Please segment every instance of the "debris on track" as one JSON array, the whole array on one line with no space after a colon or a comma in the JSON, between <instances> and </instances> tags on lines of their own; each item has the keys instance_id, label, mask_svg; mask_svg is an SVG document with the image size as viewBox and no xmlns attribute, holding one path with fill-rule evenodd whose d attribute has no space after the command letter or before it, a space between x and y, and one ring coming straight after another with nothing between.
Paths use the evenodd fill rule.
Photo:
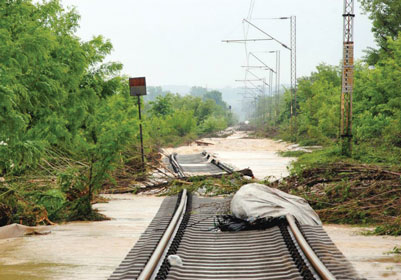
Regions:
<instances>
[{"instance_id":1,"label":"debris on track","mask_svg":"<svg viewBox=\"0 0 401 280\"><path fill-rule=\"evenodd\" d=\"M378 234L401 235L401 170L396 170L372 165L354 164L344 163L340 162L314 168L308 168L296 175L291 176L281 181L277 181L269 185L286 192L304 197L315 210L323 221L329 223L378 225L373 233Z\"/></svg>"}]
</instances>

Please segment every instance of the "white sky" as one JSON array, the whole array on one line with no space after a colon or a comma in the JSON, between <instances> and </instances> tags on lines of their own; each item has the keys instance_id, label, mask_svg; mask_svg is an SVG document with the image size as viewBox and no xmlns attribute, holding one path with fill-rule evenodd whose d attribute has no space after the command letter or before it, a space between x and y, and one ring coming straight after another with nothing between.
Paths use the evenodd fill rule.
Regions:
<instances>
[{"instance_id":1,"label":"white sky","mask_svg":"<svg viewBox=\"0 0 401 280\"><path fill-rule=\"evenodd\" d=\"M102 35L111 40L114 50L109 60L118 61L124 64L123 73L132 76L147 76L147 85L195 85L216 88L228 86L241 86L234 79L243 79L244 71L240 66L245 64L245 53L243 45L222 43L223 39L242 39L242 19L247 16L250 0L117 0L62 0L63 6L75 6L81 16L80 29L77 35L87 41L95 35ZM253 17L258 18L277 17L297 15L297 68L298 76L309 75L320 62L338 65L342 57L342 18L343 0L256 0ZM372 25L365 15L361 15L360 7L356 2L355 33L355 57L361 58L367 46L374 46L373 37L370 31ZM265 20L254 20L255 24L260 26L268 33L289 45L289 21ZM283 83L289 83L289 52L281 48L281 75ZM249 43L249 49L253 51L266 51L280 49L280 46L273 42L269 41L262 43ZM266 62L274 68L274 55L263 54ZM263 38L262 34L251 30L248 37Z\"/></svg>"}]
</instances>

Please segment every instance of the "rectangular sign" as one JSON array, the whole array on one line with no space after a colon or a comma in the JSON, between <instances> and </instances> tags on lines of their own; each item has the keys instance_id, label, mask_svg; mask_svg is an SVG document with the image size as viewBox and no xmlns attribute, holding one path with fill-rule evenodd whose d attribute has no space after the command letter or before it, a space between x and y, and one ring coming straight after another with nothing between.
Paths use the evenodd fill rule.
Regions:
<instances>
[{"instance_id":1,"label":"rectangular sign","mask_svg":"<svg viewBox=\"0 0 401 280\"><path fill-rule=\"evenodd\" d=\"M132 96L142 96L147 94L146 91L146 81L145 77L138 77L136 78L129 78L130 94Z\"/></svg>"}]
</instances>

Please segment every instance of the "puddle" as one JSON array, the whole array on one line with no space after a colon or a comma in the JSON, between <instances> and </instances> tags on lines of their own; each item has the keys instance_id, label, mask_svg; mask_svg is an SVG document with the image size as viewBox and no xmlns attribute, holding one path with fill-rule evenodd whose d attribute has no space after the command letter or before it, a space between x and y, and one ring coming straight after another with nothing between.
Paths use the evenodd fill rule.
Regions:
<instances>
[{"instance_id":1,"label":"puddle","mask_svg":"<svg viewBox=\"0 0 401 280\"><path fill-rule=\"evenodd\" d=\"M126 195L107 195L112 199L109 203L94 205L112 220L99 222L76 222L49 227L51 234L42 236L31 236L12 238L0 240L0 279L14 280L37 279L45 280L50 279L107 279L123 259L153 218L159 208L161 203L164 198L151 196L137 196L124 194Z\"/></svg>"}]
</instances>

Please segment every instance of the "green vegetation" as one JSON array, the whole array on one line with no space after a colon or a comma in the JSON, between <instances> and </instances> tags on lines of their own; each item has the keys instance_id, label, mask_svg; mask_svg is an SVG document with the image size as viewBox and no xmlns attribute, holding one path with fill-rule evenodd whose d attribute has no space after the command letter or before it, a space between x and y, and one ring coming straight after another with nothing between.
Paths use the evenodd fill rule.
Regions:
<instances>
[{"instance_id":1,"label":"green vegetation","mask_svg":"<svg viewBox=\"0 0 401 280\"><path fill-rule=\"evenodd\" d=\"M78 26L79 16L74 9L65 10L58 0L51 0L36 4L31 0L10 0L0 2L0 226L14 222L34 225L43 222L105 218L91 209L95 194L104 184L113 185L122 177L143 180L147 171L140 168L138 118L136 99L129 96L127 77L121 75L122 64L104 60L112 50L112 44L100 35L88 41L83 41L75 35ZM396 0L361 0L362 6L373 21L373 31L379 49L369 49L365 59L356 63L353 111L353 153L351 158L341 157L338 143L341 83L341 67L320 64L310 76L299 78L297 96L296 121L290 130L290 92L256 99L252 124L265 134L276 136L305 145L323 145L324 149L310 153L291 152L285 156L300 156L292 171L292 177L276 186L282 189L303 196L317 209L323 220L330 222L379 224L374 233L401 235L401 187L399 166L401 161L401 3ZM156 162L154 156L160 146L178 145L225 128L235 121L220 92L194 86L187 97L169 93L156 86L149 89L149 96L145 98L143 122L147 162ZM194 190L202 187L206 194L224 194L233 192L247 181L235 174L217 179L194 178L189 181L173 181L169 193L176 193L184 186Z\"/></svg>"},{"instance_id":2,"label":"green vegetation","mask_svg":"<svg viewBox=\"0 0 401 280\"><path fill-rule=\"evenodd\" d=\"M310 153L299 154L291 152L283 154L287 156L299 156L298 161L293 164L291 177L276 186L285 190L305 197L318 212L324 221L340 223L363 224L377 224L374 234L384 234L401 235L401 203L399 199L401 192L401 173L399 169L401 161L401 3L396 0L361 0L362 7L373 22L372 30L379 49L368 49L366 57L355 64L355 81L353 97L353 146L352 157L342 157L339 145L340 96L341 92L341 67L322 64L316 67L316 71L307 77L303 77L298 80L296 120L290 128L290 91L286 90L283 94L270 97L259 98L257 108L253 122L262 132L270 136L277 136L285 140L297 142L303 145L322 145L324 149Z\"/></svg>"},{"instance_id":3,"label":"green vegetation","mask_svg":"<svg viewBox=\"0 0 401 280\"><path fill-rule=\"evenodd\" d=\"M401 255L401 247L396 246L389 252L385 254L390 254Z\"/></svg>"},{"instance_id":4,"label":"green vegetation","mask_svg":"<svg viewBox=\"0 0 401 280\"><path fill-rule=\"evenodd\" d=\"M355 84L353 96L353 159L364 163L368 163L396 165L401 163L401 38L401 20L399 16L401 7L400 1L390 0L362 0L362 6L373 21L373 30L379 49L375 50L370 49L365 60L357 62L355 66ZM273 136L277 134L282 138L289 141L296 141L302 145L323 145L333 150L338 141L339 131L341 80L341 67L322 64L309 76L298 79L297 102L297 117L292 129L290 127L290 91L286 90L282 95L278 96L259 98L256 116L253 121L260 129Z\"/></svg>"},{"instance_id":5,"label":"green vegetation","mask_svg":"<svg viewBox=\"0 0 401 280\"><path fill-rule=\"evenodd\" d=\"M79 16L74 9L65 10L58 0L52 0L35 4L30 0L13 0L0 2L0 127L0 225L16 222L32 225L49 219L55 221L103 218L91 208L94 194L106 183L112 184L116 182L116 174L141 178L147 174L140 170L137 100L129 96L128 79L120 74L122 64L113 62L105 63L104 59L112 50L112 44L100 35L86 42L74 35L78 26ZM144 126L147 160L152 161L152 156L160 145L175 145L195 138L202 134L209 133L225 128L233 119L222 100L220 92L207 92L201 97L170 95L158 89L153 92L155 100L145 105Z\"/></svg>"},{"instance_id":6,"label":"green vegetation","mask_svg":"<svg viewBox=\"0 0 401 280\"><path fill-rule=\"evenodd\" d=\"M169 183L167 190L166 195L173 195L177 194L184 189L186 189L190 192L196 193L197 192L203 194L201 195L210 196L225 195L234 193L242 186L246 184L254 182L253 180L249 180L245 178L240 174L236 173L232 173L234 174L224 175L220 177L207 177L201 176L188 178L184 180L175 180Z\"/></svg>"},{"instance_id":7,"label":"green vegetation","mask_svg":"<svg viewBox=\"0 0 401 280\"><path fill-rule=\"evenodd\" d=\"M382 55L385 55L385 53L392 53L388 47L388 40L395 40L398 38L400 30L400 24L401 20L399 15L401 14L401 3L397 0L361 0L362 7L369 16L373 23L372 31L375 37L375 40L379 47L377 50L370 48L366 51L367 55L366 59L370 65L375 65L378 61Z\"/></svg>"},{"instance_id":8,"label":"green vegetation","mask_svg":"<svg viewBox=\"0 0 401 280\"><path fill-rule=\"evenodd\" d=\"M226 102L222 101L220 92L215 91L208 92L200 97L195 97L191 95L183 96L170 94L162 95L156 97L155 101L150 101L148 109L148 117L147 126L152 128L149 132L149 137L155 140L161 145L174 145L196 139L199 135L209 134L213 132L225 129L228 125L232 125L234 120L232 114L227 108ZM220 99L216 98L215 96L220 97ZM219 103L215 103L217 99Z\"/></svg>"}]
</instances>

